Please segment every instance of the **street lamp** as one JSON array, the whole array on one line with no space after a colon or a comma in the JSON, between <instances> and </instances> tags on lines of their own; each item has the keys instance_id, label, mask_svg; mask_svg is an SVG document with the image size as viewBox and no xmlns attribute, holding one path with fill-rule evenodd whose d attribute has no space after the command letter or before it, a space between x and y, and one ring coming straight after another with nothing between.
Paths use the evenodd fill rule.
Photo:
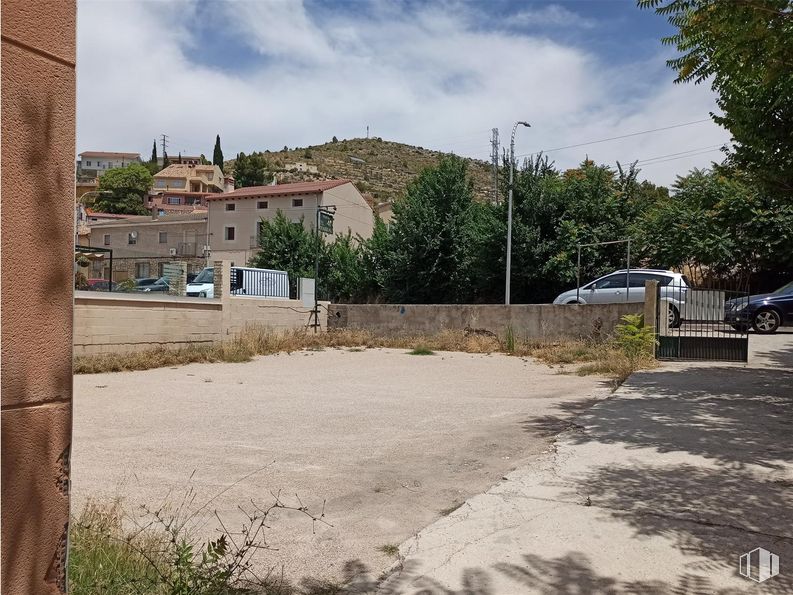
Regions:
<instances>
[{"instance_id":1,"label":"street lamp","mask_svg":"<svg viewBox=\"0 0 793 595\"><path fill-rule=\"evenodd\" d=\"M87 196L92 194L101 195L108 195L113 193L107 190L89 190L80 195L75 201L75 245L79 244L79 234L80 212L79 207L84 205L84 200Z\"/></svg>"},{"instance_id":2,"label":"street lamp","mask_svg":"<svg viewBox=\"0 0 793 595\"><path fill-rule=\"evenodd\" d=\"M516 132L519 125L529 128L530 124L524 121L519 121L514 124L511 135L510 146L510 172L508 202L508 215L506 261L505 301L505 305L510 305L511 258L512 226L513 194L514 162L514 148Z\"/></svg>"}]
</instances>

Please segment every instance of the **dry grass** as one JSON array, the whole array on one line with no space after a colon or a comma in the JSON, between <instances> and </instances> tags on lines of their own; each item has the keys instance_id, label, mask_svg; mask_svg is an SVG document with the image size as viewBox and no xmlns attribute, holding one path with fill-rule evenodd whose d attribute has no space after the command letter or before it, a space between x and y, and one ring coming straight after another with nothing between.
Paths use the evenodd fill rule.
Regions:
<instances>
[{"instance_id":1,"label":"dry grass","mask_svg":"<svg viewBox=\"0 0 793 595\"><path fill-rule=\"evenodd\" d=\"M620 382L636 369L653 367L653 358L629 359L616 344L608 341L580 340L558 341L536 340L527 341L508 334L503 340L498 337L447 330L431 335L376 335L366 330L344 329L318 333L302 330L279 332L260 327L250 327L238 336L222 343L173 349L161 347L131 353L84 356L75 359L73 371L77 374L142 370L195 363L228 362L248 362L255 356L306 350L320 351L327 348L343 348L353 352L371 348L386 348L405 349L416 354L427 354L438 351L448 351L472 353L508 353L515 356L532 357L550 365L583 365L574 369L577 374L605 374Z\"/></svg>"}]
</instances>

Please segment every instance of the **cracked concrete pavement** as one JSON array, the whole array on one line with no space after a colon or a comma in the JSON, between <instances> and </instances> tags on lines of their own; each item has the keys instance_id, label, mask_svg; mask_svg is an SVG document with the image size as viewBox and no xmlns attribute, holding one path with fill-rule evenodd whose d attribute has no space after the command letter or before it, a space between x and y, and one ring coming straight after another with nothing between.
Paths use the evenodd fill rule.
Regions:
<instances>
[{"instance_id":1,"label":"cracked concrete pavement","mask_svg":"<svg viewBox=\"0 0 793 595\"><path fill-rule=\"evenodd\" d=\"M529 419L525 426L541 433L569 425L549 450L527 466L514 471L489 490L468 500L456 511L426 528L401 545L400 563L384 582L353 581L353 590L389 593L494 595L498 594L673 593L793 593L793 536L793 332L750 337L750 365L668 364L657 370L633 375L613 396L578 414L562 404L554 414ZM738 557L759 546L779 555L781 573L759 585L738 575Z\"/></svg>"},{"instance_id":2,"label":"cracked concrete pavement","mask_svg":"<svg viewBox=\"0 0 793 595\"><path fill-rule=\"evenodd\" d=\"M137 372L75 376L72 493L75 513L89 497L105 500L123 496L127 510L134 514L141 503L157 508L164 500L174 505L191 489L198 504L218 495L195 521L198 535L215 536L220 523L211 513L216 508L229 530L237 530L245 519L236 507L270 503L271 493L280 490L286 503L297 504L296 495L313 511L324 509L331 526L313 524L303 515L279 510L267 539L278 551L264 552L257 557L262 568L282 565L289 579L342 580L356 568L377 574L390 566L395 558L377 548L400 543L440 517L444 511L485 490L514 468L525 465L549 446L550 435L564 428L529 427L525 420L552 415L560 405L572 409L584 407L604 382L601 378L559 374L559 370L529 360L497 354L440 353L433 356L409 356L402 350L338 350L272 355L241 364L199 364Z\"/></svg>"}]
</instances>

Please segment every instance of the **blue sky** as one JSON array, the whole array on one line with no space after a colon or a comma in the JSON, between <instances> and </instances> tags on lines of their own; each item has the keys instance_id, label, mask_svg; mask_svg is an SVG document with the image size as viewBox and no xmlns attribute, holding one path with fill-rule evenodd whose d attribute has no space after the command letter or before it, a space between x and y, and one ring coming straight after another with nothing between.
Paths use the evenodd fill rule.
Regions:
<instances>
[{"instance_id":1,"label":"blue sky","mask_svg":"<svg viewBox=\"0 0 793 595\"><path fill-rule=\"evenodd\" d=\"M522 154L691 122L696 124L550 153L561 167L573 166L586 156L608 163L644 160L644 176L660 183L671 183L677 174L719 158L718 146L728 140L727 133L705 120L716 105L708 86L673 85L673 74L663 63L673 52L660 44L660 37L673 31L663 18L623 0L562 2L470 1L448 0L364 1L294 0L141 2L80 0L78 6L78 150L150 151L152 139L164 132L172 138L169 153L210 153L215 134L220 134L227 157L237 152L319 144L330 139L364 136L367 124L374 136L486 159L491 128L497 127L505 139L514 120L529 119L533 128L520 133L515 149Z\"/></svg>"}]
</instances>

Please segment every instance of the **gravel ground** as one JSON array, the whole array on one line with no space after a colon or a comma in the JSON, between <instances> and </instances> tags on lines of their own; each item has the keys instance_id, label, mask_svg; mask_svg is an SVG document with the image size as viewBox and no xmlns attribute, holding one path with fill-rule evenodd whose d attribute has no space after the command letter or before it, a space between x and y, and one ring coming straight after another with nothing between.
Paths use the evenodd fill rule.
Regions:
<instances>
[{"instance_id":1,"label":"gravel ground","mask_svg":"<svg viewBox=\"0 0 793 595\"><path fill-rule=\"evenodd\" d=\"M551 434L562 429L523 423L585 406L592 397L606 395L603 379L560 374L561 370L516 357L454 353L412 357L401 350L373 349L362 351L338 349L261 357L246 364L197 364L149 371L75 376L72 506L76 512L88 497L106 499L121 496L131 512L140 504L178 503L189 489L196 493L196 507L216 496L200 516L199 534L208 535L220 527L214 509L230 530L237 530L244 518L236 507L268 503L279 489L285 502L297 504L296 494L314 512L324 508L330 526L316 524L298 513L283 511L275 518L267 541L279 551L259 553L260 566L279 566L291 580L307 577L339 580L346 564L356 559L376 573L390 566L395 559L377 549L386 544L399 544L441 516L443 511L490 487L504 475L547 449Z\"/></svg>"}]
</instances>

